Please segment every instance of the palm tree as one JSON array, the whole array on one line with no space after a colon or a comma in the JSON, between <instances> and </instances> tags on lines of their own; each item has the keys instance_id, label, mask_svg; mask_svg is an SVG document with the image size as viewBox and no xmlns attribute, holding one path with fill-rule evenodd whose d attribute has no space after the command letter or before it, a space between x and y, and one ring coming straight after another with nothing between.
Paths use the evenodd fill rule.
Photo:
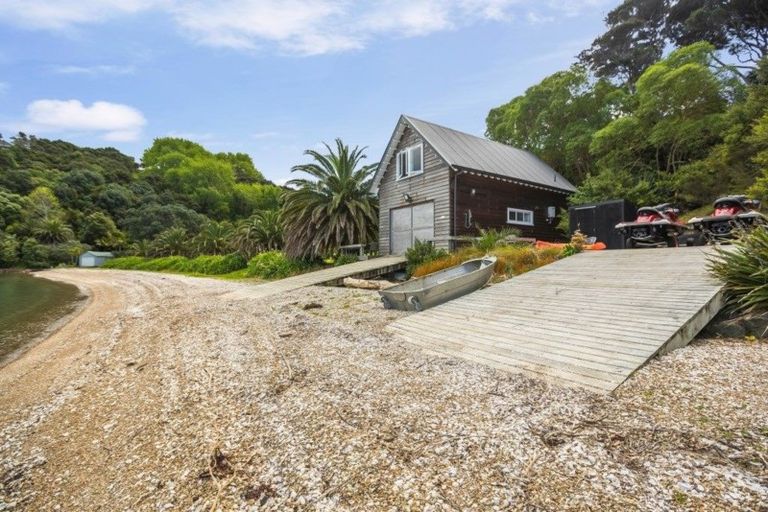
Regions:
<instances>
[{"instance_id":1,"label":"palm tree","mask_svg":"<svg viewBox=\"0 0 768 512\"><path fill-rule=\"evenodd\" d=\"M32 231L33 235L41 242L46 243L57 243L71 240L74 236L73 230L62 220L57 217L48 217L39 221Z\"/></svg>"},{"instance_id":2,"label":"palm tree","mask_svg":"<svg viewBox=\"0 0 768 512\"><path fill-rule=\"evenodd\" d=\"M187 254L189 236L184 228L178 227L172 227L160 233L155 239L153 244L154 250L158 255L165 256L179 256Z\"/></svg>"},{"instance_id":3,"label":"palm tree","mask_svg":"<svg viewBox=\"0 0 768 512\"><path fill-rule=\"evenodd\" d=\"M230 244L248 260L257 253L264 250L270 250L279 249L282 245L283 232L280 217L280 212L277 210L267 210L256 213L247 219L240 222L230 238Z\"/></svg>"},{"instance_id":4,"label":"palm tree","mask_svg":"<svg viewBox=\"0 0 768 512\"><path fill-rule=\"evenodd\" d=\"M285 250L290 257L315 257L335 252L339 246L354 243L366 244L376 237L378 206L376 197L371 193L372 178L376 165L358 166L365 157L364 148L355 147L351 149L337 138L335 151L326 143L328 154L322 154L313 150L306 150L305 154L314 158L314 163L293 166L292 172L300 171L309 174L313 179L293 179L287 183L296 189L284 192L283 216L285 231Z\"/></svg>"},{"instance_id":5,"label":"palm tree","mask_svg":"<svg viewBox=\"0 0 768 512\"><path fill-rule=\"evenodd\" d=\"M233 229L230 224L225 222L218 223L214 221L210 221L202 227L200 233L195 237L194 242L197 252L201 254L211 254L215 255L227 253L229 246L229 238Z\"/></svg>"}]
</instances>

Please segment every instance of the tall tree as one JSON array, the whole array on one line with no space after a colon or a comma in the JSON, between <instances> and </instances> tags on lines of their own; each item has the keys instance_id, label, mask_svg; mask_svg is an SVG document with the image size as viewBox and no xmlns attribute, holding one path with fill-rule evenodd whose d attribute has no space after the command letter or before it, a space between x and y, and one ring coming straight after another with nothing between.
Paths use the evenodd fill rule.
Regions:
<instances>
[{"instance_id":1,"label":"tall tree","mask_svg":"<svg viewBox=\"0 0 768 512\"><path fill-rule=\"evenodd\" d=\"M624 197L644 201L668 200L674 196L679 186L677 173L706 157L713 146L721 142L728 125L727 112L731 100L742 96L742 84L730 74L715 71L711 64L714 48L707 43L701 42L677 50L647 69L638 80L632 113L616 119L594 134L590 150L597 161L598 172L586 180L576 199L584 202L612 197ZM701 201L705 199L695 194L692 200Z\"/></svg>"},{"instance_id":2,"label":"tall tree","mask_svg":"<svg viewBox=\"0 0 768 512\"><path fill-rule=\"evenodd\" d=\"M669 40L680 46L690 45L698 41L707 41L717 49L726 49L738 62L737 67L747 71L752 71L763 56L768 55L768 4L763 0L679 0L670 2L665 24L665 33Z\"/></svg>"},{"instance_id":3,"label":"tall tree","mask_svg":"<svg viewBox=\"0 0 768 512\"><path fill-rule=\"evenodd\" d=\"M627 93L604 79L592 80L584 66L573 66L569 70L557 72L526 90L524 94L490 111L486 120L487 129L486 134L493 140L530 150L570 180L579 183L595 165L589 151L592 135L625 110Z\"/></svg>"},{"instance_id":4,"label":"tall tree","mask_svg":"<svg viewBox=\"0 0 768 512\"><path fill-rule=\"evenodd\" d=\"M590 47L582 52L579 57L598 77L617 78L621 83L634 84L644 70L660 58L666 45L663 29L668 7L668 0L626 0L607 14L605 21L608 28L605 33L596 38Z\"/></svg>"},{"instance_id":5,"label":"tall tree","mask_svg":"<svg viewBox=\"0 0 768 512\"><path fill-rule=\"evenodd\" d=\"M230 239L231 245L248 260L259 252L281 249L283 240L283 229L279 210L266 210L258 212L247 219L242 220L237 226Z\"/></svg>"},{"instance_id":6,"label":"tall tree","mask_svg":"<svg viewBox=\"0 0 768 512\"><path fill-rule=\"evenodd\" d=\"M314 150L306 150L305 154L312 157L315 162L293 166L292 172L302 172L310 177L290 180L288 185L296 188L285 192L282 214L285 228L285 249L288 255L294 257L316 257L334 252L342 245L357 243L366 244L375 239L378 210L377 200L371 191L371 180L376 165L360 165L365 156L363 148L355 147L351 149L340 139L336 139L336 148L324 144L328 152L324 154Z\"/></svg>"},{"instance_id":7,"label":"tall tree","mask_svg":"<svg viewBox=\"0 0 768 512\"><path fill-rule=\"evenodd\" d=\"M581 61L589 66L598 76L612 78L632 86L646 69L660 58L665 48L671 45L680 47L703 41L710 43L715 49L727 51L736 62L728 63L737 68L742 79L746 79L760 60L768 51L768 4L763 0L624 0L620 5L608 13L605 20L608 30L594 40L591 46L580 54ZM726 60L715 55L715 59L723 66Z\"/></svg>"}]
</instances>

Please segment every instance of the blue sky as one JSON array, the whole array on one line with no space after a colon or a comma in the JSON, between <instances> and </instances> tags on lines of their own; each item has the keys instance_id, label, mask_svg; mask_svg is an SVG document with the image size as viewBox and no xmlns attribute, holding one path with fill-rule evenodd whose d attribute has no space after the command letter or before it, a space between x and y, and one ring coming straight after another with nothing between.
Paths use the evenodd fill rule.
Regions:
<instances>
[{"instance_id":1,"label":"blue sky","mask_svg":"<svg viewBox=\"0 0 768 512\"><path fill-rule=\"evenodd\" d=\"M348 144L368 146L369 163L379 160L399 114L404 113L482 136L487 110L511 99L552 72L568 67L603 28L602 18L617 0L389 0L374 2L339 0L0 0L0 133L7 137L19 130L91 146L113 146L138 158L155 137L172 135L192 139L215 151L249 152L258 168L269 178L280 183L290 176L290 166L305 161L302 151L341 136Z\"/></svg>"}]
</instances>

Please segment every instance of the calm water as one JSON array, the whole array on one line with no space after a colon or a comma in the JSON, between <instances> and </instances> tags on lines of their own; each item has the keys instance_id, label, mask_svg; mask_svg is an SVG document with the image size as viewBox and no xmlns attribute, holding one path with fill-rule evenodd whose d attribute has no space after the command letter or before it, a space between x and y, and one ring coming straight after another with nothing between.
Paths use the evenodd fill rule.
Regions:
<instances>
[{"instance_id":1,"label":"calm water","mask_svg":"<svg viewBox=\"0 0 768 512\"><path fill-rule=\"evenodd\" d=\"M20 272L0 273L0 364L11 353L43 335L60 319L75 309L79 301L84 298L76 287L71 285L33 277Z\"/></svg>"}]
</instances>

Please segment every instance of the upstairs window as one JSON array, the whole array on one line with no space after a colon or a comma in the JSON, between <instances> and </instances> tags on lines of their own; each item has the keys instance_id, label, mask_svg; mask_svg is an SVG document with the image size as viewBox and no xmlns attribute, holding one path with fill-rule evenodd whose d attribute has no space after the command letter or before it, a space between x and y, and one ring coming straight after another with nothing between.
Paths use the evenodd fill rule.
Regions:
<instances>
[{"instance_id":1,"label":"upstairs window","mask_svg":"<svg viewBox=\"0 0 768 512\"><path fill-rule=\"evenodd\" d=\"M404 149L397 154L396 165L397 179L402 179L423 173L423 144L418 144Z\"/></svg>"},{"instance_id":2,"label":"upstairs window","mask_svg":"<svg viewBox=\"0 0 768 512\"><path fill-rule=\"evenodd\" d=\"M530 226L534 226L533 215L533 211L513 208L507 208L507 224L514 224Z\"/></svg>"}]
</instances>

